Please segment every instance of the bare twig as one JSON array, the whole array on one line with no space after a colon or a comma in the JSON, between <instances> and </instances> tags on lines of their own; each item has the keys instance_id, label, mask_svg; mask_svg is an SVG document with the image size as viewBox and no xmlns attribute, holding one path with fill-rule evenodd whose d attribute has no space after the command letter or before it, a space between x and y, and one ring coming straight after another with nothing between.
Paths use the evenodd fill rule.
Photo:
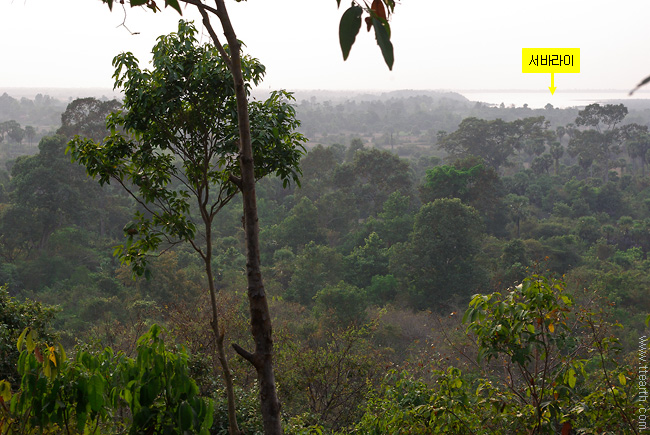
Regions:
<instances>
[{"instance_id":1,"label":"bare twig","mask_svg":"<svg viewBox=\"0 0 650 435\"><path fill-rule=\"evenodd\" d=\"M123 27L132 35L138 35L141 33L139 32L132 32L126 25L127 13L124 4L122 4L122 6L124 13L124 17L123 22L119 25L116 28Z\"/></svg>"}]
</instances>

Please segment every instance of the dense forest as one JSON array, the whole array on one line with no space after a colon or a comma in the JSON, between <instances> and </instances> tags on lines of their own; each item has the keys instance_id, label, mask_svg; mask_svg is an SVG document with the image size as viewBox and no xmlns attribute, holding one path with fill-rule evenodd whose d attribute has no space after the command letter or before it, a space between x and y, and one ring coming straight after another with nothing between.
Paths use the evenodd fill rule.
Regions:
<instances>
[{"instance_id":1,"label":"dense forest","mask_svg":"<svg viewBox=\"0 0 650 435\"><path fill-rule=\"evenodd\" d=\"M597 104L571 109L498 107L466 101L459 95L411 92L336 101L302 100L290 106L286 96L273 96L258 108L302 121L294 140L300 174L279 174L266 154L254 157L267 172L257 181L262 267L274 328L276 377L287 433L452 433L638 433L639 342L650 307L650 179L647 166L650 158L650 114L644 110L629 111L623 104ZM224 341L250 345L241 198L233 191L213 215L211 233L201 233L210 252L182 243L143 237L148 225L171 225L128 194L136 187L163 190L141 177L101 185L86 174L114 174L107 160L74 157L82 148L109 135L104 120L123 103L86 97L65 105L46 96L18 101L5 94L0 99L0 284L0 433L59 433L229 433L224 367L229 367L234 384L239 431L262 433L256 381L247 363L226 345L225 366L210 331L213 314L205 274L213 274ZM137 244L150 243L159 250L137 269ZM204 222L201 206L183 209L185 225ZM140 120L111 115L113 135ZM171 181L166 204L175 204L181 182ZM172 168L186 167L163 153L147 157L164 159ZM309 140L303 152L299 144L302 135ZM280 123L267 128L277 136Z\"/></svg>"}]
</instances>

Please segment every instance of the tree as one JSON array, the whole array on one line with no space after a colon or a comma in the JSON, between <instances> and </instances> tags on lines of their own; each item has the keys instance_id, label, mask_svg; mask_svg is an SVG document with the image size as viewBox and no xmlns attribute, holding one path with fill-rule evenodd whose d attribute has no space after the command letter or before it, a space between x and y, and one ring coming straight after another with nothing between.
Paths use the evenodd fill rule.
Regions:
<instances>
[{"instance_id":1,"label":"tree","mask_svg":"<svg viewBox=\"0 0 650 435\"><path fill-rule=\"evenodd\" d=\"M640 163L641 169L641 176L645 178L645 168L650 157L650 135L648 132L648 127L634 123L625 125L620 128L620 133L621 139L625 142L628 154L635 168L637 159Z\"/></svg>"},{"instance_id":2,"label":"tree","mask_svg":"<svg viewBox=\"0 0 650 435\"><path fill-rule=\"evenodd\" d=\"M514 221L516 225L516 238L520 238L520 223L522 219L524 219L530 215L529 201L528 197L514 194L508 194L505 198L505 203L509 213L511 217Z\"/></svg>"},{"instance_id":3,"label":"tree","mask_svg":"<svg viewBox=\"0 0 650 435\"><path fill-rule=\"evenodd\" d=\"M189 356L183 348L170 350L161 336L163 331L154 323L149 331L137 340L137 356L133 359L108 347L101 352L90 352L81 346L73 358L68 359L62 345L49 340L44 342L36 341L36 330L26 328L17 340L17 348L22 351L18 360L17 369L22 378L19 391L14 395L6 381L0 381L0 421L6 433L43 433L72 434L121 433L142 434L183 433L208 434L213 421L213 401L200 396L198 387L190 375Z\"/></svg>"},{"instance_id":4,"label":"tree","mask_svg":"<svg viewBox=\"0 0 650 435\"><path fill-rule=\"evenodd\" d=\"M564 154L564 149L561 144L560 142L555 142L551 144L550 149L550 154L554 162L554 165L555 175L559 175L559 160Z\"/></svg>"},{"instance_id":5,"label":"tree","mask_svg":"<svg viewBox=\"0 0 650 435\"><path fill-rule=\"evenodd\" d=\"M390 152L378 150L379 149L361 149L355 152L352 162L342 165L335 175L338 179L338 187L346 187L350 189L356 198L357 206L361 211L360 215L364 218L380 211L384 203L392 193L399 192L403 195L409 195L412 185L408 163Z\"/></svg>"},{"instance_id":6,"label":"tree","mask_svg":"<svg viewBox=\"0 0 650 435\"><path fill-rule=\"evenodd\" d=\"M302 160L300 165L303 174L303 178L312 181L317 182L328 179L334 169L338 164L333 146L326 148L319 144L308 152ZM302 188L303 192L307 188L303 184Z\"/></svg>"},{"instance_id":7,"label":"tree","mask_svg":"<svg viewBox=\"0 0 650 435\"><path fill-rule=\"evenodd\" d=\"M213 221L218 212L240 191L247 191L246 176L252 176L252 190L256 180L273 173L286 184L299 181L298 163L302 154L303 136L293 131L298 125L293 107L289 103L290 94L274 91L267 100L248 103L247 114L255 133L250 141L256 145L248 162L241 154L241 119L237 116L238 98L229 64L234 57L210 45L197 45L195 26L180 20L178 33L160 37L153 51L153 71L141 70L135 57L130 53L123 53L114 59L116 87L124 89L124 110L110 115L107 121L111 134L99 144L91 139L77 137L70 142L69 148L72 158L85 166L89 174L103 184L117 181L143 208L125 228L127 242L116 251L136 274L151 275L146 266L147 254L184 242L188 242L203 260L212 307L211 327L215 338L228 392L230 431L237 434L233 388L224 347L225 330L219 323L212 263L213 255ZM268 408L278 405L271 363L272 352L268 311L262 289L249 287L257 353L252 355L235 344L235 350L256 366L266 418L275 418ZM255 59L237 56L244 82L260 83L265 68ZM251 268L259 267L259 247L248 253L248 278L257 281L262 276L251 276ZM245 175L243 160L251 164L252 173ZM245 215L245 224L257 227L251 216ZM255 265L251 265L251 255L257 259ZM258 309L266 310L266 317L259 313ZM244 202L252 200L244 193ZM250 294L254 290L263 294Z\"/></svg>"},{"instance_id":8,"label":"tree","mask_svg":"<svg viewBox=\"0 0 650 435\"><path fill-rule=\"evenodd\" d=\"M516 283L521 281L525 275L526 269L529 265L529 259L526 251L526 247L523 241L519 239L514 239L503 245L503 252L499 260L500 265L504 269L503 282L508 283Z\"/></svg>"},{"instance_id":9,"label":"tree","mask_svg":"<svg viewBox=\"0 0 650 435\"><path fill-rule=\"evenodd\" d=\"M14 120L11 120L0 123L0 143L7 136L15 142L20 143L24 137L24 131L21 127L19 123Z\"/></svg>"},{"instance_id":10,"label":"tree","mask_svg":"<svg viewBox=\"0 0 650 435\"><path fill-rule=\"evenodd\" d=\"M616 127L625 117L629 111L623 104L615 105L610 104L602 106L596 103L587 106L579 112L574 124L581 126L593 127L593 129L584 131L572 138L569 144L570 152L573 143L573 151L585 164L593 158L603 161L604 181L608 182L610 162L612 158L620 152L619 131Z\"/></svg>"},{"instance_id":11,"label":"tree","mask_svg":"<svg viewBox=\"0 0 650 435\"><path fill-rule=\"evenodd\" d=\"M499 233L504 216L502 202L502 184L495 169L486 165L481 158L469 157L455 162L453 166L447 165L435 167L426 171L425 181L419 188L421 202L426 203L441 198L459 198L465 204L475 208L483 217L489 232Z\"/></svg>"},{"instance_id":12,"label":"tree","mask_svg":"<svg viewBox=\"0 0 650 435\"><path fill-rule=\"evenodd\" d=\"M361 139L357 138L353 138L350 143L350 145L347 150L346 153L345 161L348 162L352 162L357 151L363 150L364 149L364 145Z\"/></svg>"},{"instance_id":13,"label":"tree","mask_svg":"<svg viewBox=\"0 0 650 435\"><path fill-rule=\"evenodd\" d=\"M382 212L378 213L378 219L373 221L372 229L374 227L382 240L389 246L401 242L407 241L413 226L413 214L410 209L411 198L398 192L393 192L384 203L382 207Z\"/></svg>"},{"instance_id":14,"label":"tree","mask_svg":"<svg viewBox=\"0 0 650 435\"><path fill-rule=\"evenodd\" d=\"M113 112L117 111L121 108L121 104L118 100L102 101L92 97L86 98L78 98L71 102L61 116L61 127L57 130L57 134L60 134L70 139L76 135L83 136L98 141L102 139L106 134L106 118Z\"/></svg>"},{"instance_id":15,"label":"tree","mask_svg":"<svg viewBox=\"0 0 650 435\"><path fill-rule=\"evenodd\" d=\"M622 104L615 105L609 104L602 106L596 102L587 106L583 110L579 111L575 123L578 126L587 126L594 127L598 132L602 132L604 130L613 130L626 116L628 112L627 108Z\"/></svg>"},{"instance_id":16,"label":"tree","mask_svg":"<svg viewBox=\"0 0 650 435\"><path fill-rule=\"evenodd\" d=\"M551 154L546 153L534 158L531 164L531 168L536 175L541 175L545 173L548 174L549 170L553 164L553 158Z\"/></svg>"},{"instance_id":17,"label":"tree","mask_svg":"<svg viewBox=\"0 0 650 435\"><path fill-rule=\"evenodd\" d=\"M16 346L16 341L25 328L32 328L39 336L41 340L50 341L56 337L52 326L57 308L44 305L38 302L28 301L21 302L10 296L6 286L3 283L0 287L0 380L6 380L15 385L20 382L20 376L16 370L16 366L20 354Z\"/></svg>"},{"instance_id":18,"label":"tree","mask_svg":"<svg viewBox=\"0 0 650 435\"><path fill-rule=\"evenodd\" d=\"M91 197L92 188L82 170L69 162L64 156L65 140L62 136L49 136L42 139L39 144L39 154L32 156L22 156L17 159L11 170L12 177L8 187L11 199L10 206L4 209L0 221L0 233L7 251L5 255L12 257L26 257L32 252L42 252L55 230L71 222L81 222L80 217L87 209L82 199Z\"/></svg>"},{"instance_id":19,"label":"tree","mask_svg":"<svg viewBox=\"0 0 650 435\"><path fill-rule=\"evenodd\" d=\"M401 246L397 245L391 248L390 269L391 273L400 278L411 292L414 305L420 308L427 307L442 307L444 303L454 298L466 298L483 284L484 272L473 260L480 250L480 243L484 235L482 218L475 209L462 203L458 198L436 200L421 207L415 218L415 222L409 243Z\"/></svg>"},{"instance_id":20,"label":"tree","mask_svg":"<svg viewBox=\"0 0 650 435\"><path fill-rule=\"evenodd\" d=\"M600 224L594 216L584 216L579 219L575 228L576 234L589 246L595 243L600 236Z\"/></svg>"},{"instance_id":21,"label":"tree","mask_svg":"<svg viewBox=\"0 0 650 435\"><path fill-rule=\"evenodd\" d=\"M24 127L25 135L26 139L27 138L29 146L30 145L31 145L36 134L36 132L35 128L29 125L28 125Z\"/></svg>"},{"instance_id":22,"label":"tree","mask_svg":"<svg viewBox=\"0 0 650 435\"><path fill-rule=\"evenodd\" d=\"M4 141L6 133L11 129L12 123L14 123L17 121L6 121L0 123L0 142ZM3 96L8 94L4 93Z\"/></svg>"},{"instance_id":23,"label":"tree","mask_svg":"<svg viewBox=\"0 0 650 435\"><path fill-rule=\"evenodd\" d=\"M450 134L442 136L439 140L439 146L445 150L455 158L464 158L470 156L480 157L490 166L496 170L503 166L508 164L508 159L516 149L520 149L524 140L535 141L546 137L545 130L548 124L543 117L526 118L509 122L498 119L491 121L470 117L463 120L456 131Z\"/></svg>"},{"instance_id":24,"label":"tree","mask_svg":"<svg viewBox=\"0 0 650 435\"><path fill-rule=\"evenodd\" d=\"M603 134L595 130L586 130L582 131L578 130L570 140L568 146L567 151L571 157L577 157L579 166L586 172L591 168L594 162L602 157L602 152L606 145L604 145L605 138Z\"/></svg>"},{"instance_id":25,"label":"tree","mask_svg":"<svg viewBox=\"0 0 650 435\"><path fill-rule=\"evenodd\" d=\"M25 136L25 132L20 126L20 124L16 123L9 130L7 134L8 134L9 138L13 140L13 142L20 144L24 138Z\"/></svg>"},{"instance_id":26,"label":"tree","mask_svg":"<svg viewBox=\"0 0 650 435\"><path fill-rule=\"evenodd\" d=\"M328 285L334 285L339 282L342 271L343 258L341 254L329 247L310 242L295 259L295 272L293 275L286 294L288 300L295 301L306 306L311 306L314 301L314 296L323 288Z\"/></svg>"},{"instance_id":27,"label":"tree","mask_svg":"<svg viewBox=\"0 0 650 435\"><path fill-rule=\"evenodd\" d=\"M251 325L255 343L255 351L251 353L238 346L234 349L255 367L260 383L260 398L265 434L281 434L280 404L276 392L273 370L273 344L271 323L260 265L259 224L257 210L255 184L255 172L246 80L242 69L241 43L236 34L229 16L224 0L215 0L215 7L210 6L200 0L180 0L185 4L195 6L202 15L203 23L215 46L232 76L236 102L237 123L239 135L239 151L237 155L240 166L241 175L238 181L243 200L244 228L246 243L248 294L251 317ZM359 30L361 14L365 11L371 20L366 22L374 28L378 43L388 66L392 67L392 45L390 41L390 27L387 19L389 14L393 12L395 4L394 0L375 0L370 7L357 1L343 14L339 35L345 60ZM226 50L210 21L210 16L218 18L229 50ZM154 11L160 10L153 0L127 0L132 7L145 5ZM165 0L165 7L170 6L180 14L182 10L178 0ZM112 9L114 0L101 0Z\"/></svg>"},{"instance_id":28,"label":"tree","mask_svg":"<svg viewBox=\"0 0 650 435\"><path fill-rule=\"evenodd\" d=\"M501 185L498 175L492 167L486 166L482 159L473 157L455 161L453 165L438 166L426 171L425 181L419 189L421 202L426 203L441 198L459 198L465 203L475 208L485 215L493 215L493 209L498 205Z\"/></svg>"},{"instance_id":29,"label":"tree","mask_svg":"<svg viewBox=\"0 0 650 435\"><path fill-rule=\"evenodd\" d=\"M360 288L368 287L371 283L374 276L379 275L386 275L388 271L388 250L385 248L384 243L377 233L373 232L365 239L365 245L355 247L351 254L345 258L345 275L346 281Z\"/></svg>"},{"instance_id":30,"label":"tree","mask_svg":"<svg viewBox=\"0 0 650 435\"><path fill-rule=\"evenodd\" d=\"M341 280L337 285L329 285L318 291L314 298L316 311L325 316L329 323L342 327L346 327L352 324L361 325L365 320L365 310L368 304L368 300L365 293L359 288Z\"/></svg>"},{"instance_id":31,"label":"tree","mask_svg":"<svg viewBox=\"0 0 650 435\"><path fill-rule=\"evenodd\" d=\"M611 325L605 319L602 312L591 312L589 306L578 307L562 282L533 275L503 294L475 295L463 317L463 321L476 338L479 361L496 360L504 375L495 382L496 386L512 394L510 405L503 404L501 409L514 405L517 425L522 425L529 434L554 433L573 433L573 427L580 433L597 425L606 432L619 433L638 433L630 417L634 411L633 394L626 385L628 376L633 375L627 366L619 366L613 357L618 351L618 341L610 332ZM514 434L522 430L513 429Z\"/></svg>"},{"instance_id":32,"label":"tree","mask_svg":"<svg viewBox=\"0 0 650 435\"><path fill-rule=\"evenodd\" d=\"M295 250L301 249L307 244L312 241L319 243L325 243L325 237L322 230L318 226L318 210L307 197L303 197L291 210L289 216L275 228L274 227L278 244L282 247L289 247Z\"/></svg>"}]
</instances>

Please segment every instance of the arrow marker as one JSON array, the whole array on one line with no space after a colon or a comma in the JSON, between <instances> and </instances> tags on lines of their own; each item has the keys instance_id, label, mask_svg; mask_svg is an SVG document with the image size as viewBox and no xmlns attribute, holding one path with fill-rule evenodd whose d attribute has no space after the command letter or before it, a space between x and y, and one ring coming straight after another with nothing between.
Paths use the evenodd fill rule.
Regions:
<instances>
[{"instance_id":1,"label":"arrow marker","mask_svg":"<svg viewBox=\"0 0 650 435\"><path fill-rule=\"evenodd\" d=\"M552 95L553 95L555 91L558 88L554 87L554 74L555 73L551 72L551 86L549 88L550 91Z\"/></svg>"}]
</instances>

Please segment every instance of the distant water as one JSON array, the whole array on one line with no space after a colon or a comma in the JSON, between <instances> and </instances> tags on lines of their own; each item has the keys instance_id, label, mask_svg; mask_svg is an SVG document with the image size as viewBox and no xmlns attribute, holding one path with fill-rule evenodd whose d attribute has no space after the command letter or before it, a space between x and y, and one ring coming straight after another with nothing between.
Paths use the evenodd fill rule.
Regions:
<instances>
[{"instance_id":1,"label":"distant water","mask_svg":"<svg viewBox=\"0 0 650 435\"><path fill-rule=\"evenodd\" d=\"M628 97L629 90L580 90L568 91L558 89L552 96L549 91L505 90L500 91L486 90L466 90L457 92L471 101L476 101L498 106L502 103L507 107L523 107L526 103L530 109L543 108L550 103L556 108L581 107L594 103L622 103L629 107L640 108L650 108L650 91L637 91L632 97Z\"/></svg>"},{"instance_id":2,"label":"distant water","mask_svg":"<svg viewBox=\"0 0 650 435\"><path fill-rule=\"evenodd\" d=\"M308 98L314 94L320 101L331 100L353 99L358 98L364 100L374 95L378 97L406 97L414 95L447 92L454 92L470 100L498 106L502 103L507 107L523 107L525 103L532 109L543 108L550 103L556 108L583 107L594 102L603 103L624 103L629 109L650 109L650 84L647 90L643 89L635 93L633 97L628 96L629 90L568 90L558 89L552 96L548 90L469 90L423 91L413 90L388 92L384 91L322 91L304 90L295 92L297 99ZM120 93L108 88L6 88L0 87L0 96L5 92L14 98L26 97L32 99L39 93L64 101L70 101L75 98L87 97L106 98L121 98ZM261 95L265 95L265 91L256 90Z\"/></svg>"}]
</instances>

